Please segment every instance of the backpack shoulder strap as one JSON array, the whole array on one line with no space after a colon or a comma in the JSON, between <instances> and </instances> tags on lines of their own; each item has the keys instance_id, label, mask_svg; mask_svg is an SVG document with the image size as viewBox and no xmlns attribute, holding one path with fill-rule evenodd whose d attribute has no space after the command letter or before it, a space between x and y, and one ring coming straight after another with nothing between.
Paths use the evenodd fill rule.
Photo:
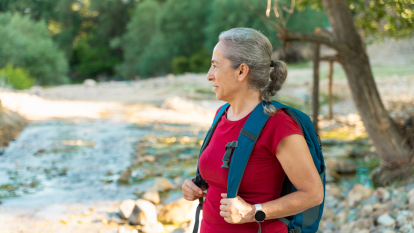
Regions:
<instances>
[{"instance_id":1,"label":"backpack shoulder strap","mask_svg":"<svg viewBox=\"0 0 414 233\"><path fill-rule=\"evenodd\" d=\"M233 157L230 163L229 176L228 174L227 197L229 198L233 198L237 196L238 189L248 161L251 153L262 130L270 117L263 112L263 107L267 102L260 102L256 107L251 113L243 127L238 138L238 146L234 149Z\"/></svg>"},{"instance_id":2,"label":"backpack shoulder strap","mask_svg":"<svg viewBox=\"0 0 414 233\"><path fill-rule=\"evenodd\" d=\"M224 114L226 110L230 105L227 103L220 107L220 108L216 115L212 124L208 131L204 140L201 148L199 153L199 157L201 157L201 155L205 149L208 145L217 126L219 122ZM196 174L198 177L199 173L199 169L197 165L197 172Z\"/></svg>"},{"instance_id":3,"label":"backpack shoulder strap","mask_svg":"<svg viewBox=\"0 0 414 233\"><path fill-rule=\"evenodd\" d=\"M228 103L227 103L220 107L220 108L216 115L211 127L208 131L204 141L200 150L199 156L200 158L202 154L205 149L208 145L217 126L220 120L224 114L229 105ZM198 233L199 227L199 218L201 210L203 205L204 200L201 196L201 198L199 198L199 205L197 206L195 220L193 229L193 233ZM197 168L196 177L193 181L197 186L201 187L202 185L206 188L208 188L208 185L201 176L199 172L199 168L197 164Z\"/></svg>"}]
</instances>

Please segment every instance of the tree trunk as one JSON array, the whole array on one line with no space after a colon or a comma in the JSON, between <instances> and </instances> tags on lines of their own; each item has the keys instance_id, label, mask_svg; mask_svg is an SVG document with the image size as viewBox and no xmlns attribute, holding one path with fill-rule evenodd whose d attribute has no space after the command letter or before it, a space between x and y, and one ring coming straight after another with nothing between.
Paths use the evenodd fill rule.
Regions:
<instances>
[{"instance_id":1,"label":"tree trunk","mask_svg":"<svg viewBox=\"0 0 414 233\"><path fill-rule=\"evenodd\" d=\"M341 63L346 73L347 77L354 101L360 113L366 129L370 136L376 148L377 152L386 165L395 167L408 161L412 155L409 147L404 145L403 138L387 112L381 100L373 77L368 57L361 40L355 28L351 14L346 0L338 0L334 1L328 0L321 0L326 11L329 22L333 30L334 39L348 48L351 52L343 54L338 50Z\"/></svg>"},{"instance_id":2,"label":"tree trunk","mask_svg":"<svg viewBox=\"0 0 414 233\"><path fill-rule=\"evenodd\" d=\"M333 85L333 66L334 62L335 61L331 60L329 62L329 71L328 75L329 83L329 113L328 118L331 119L333 118L333 89L332 91Z\"/></svg>"},{"instance_id":3,"label":"tree trunk","mask_svg":"<svg viewBox=\"0 0 414 233\"><path fill-rule=\"evenodd\" d=\"M313 117L313 123L316 133L320 132L319 131L318 123L319 107L319 66L320 50L320 46L319 42L314 44L313 59L313 90L312 97Z\"/></svg>"}]
</instances>

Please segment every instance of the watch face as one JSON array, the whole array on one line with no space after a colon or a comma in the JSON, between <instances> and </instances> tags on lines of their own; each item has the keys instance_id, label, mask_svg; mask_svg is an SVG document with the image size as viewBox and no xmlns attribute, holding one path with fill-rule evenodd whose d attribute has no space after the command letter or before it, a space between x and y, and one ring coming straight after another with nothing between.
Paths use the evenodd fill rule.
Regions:
<instances>
[{"instance_id":1,"label":"watch face","mask_svg":"<svg viewBox=\"0 0 414 233\"><path fill-rule=\"evenodd\" d=\"M262 211L257 211L255 214L255 220L259 222L261 222L265 220L266 214Z\"/></svg>"}]
</instances>

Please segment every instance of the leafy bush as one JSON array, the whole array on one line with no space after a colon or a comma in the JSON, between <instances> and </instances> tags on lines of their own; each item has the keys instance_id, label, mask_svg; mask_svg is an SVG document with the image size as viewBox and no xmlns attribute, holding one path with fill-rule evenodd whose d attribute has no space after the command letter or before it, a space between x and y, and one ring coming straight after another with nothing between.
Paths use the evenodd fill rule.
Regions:
<instances>
[{"instance_id":1,"label":"leafy bush","mask_svg":"<svg viewBox=\"0 0 414 233\"><path fill-rule=\"evenodd\" d=\"M63 53L59 50L50 37L48 29L46 25L43 21L37 22L32 21L28 16L23 16L19 14L1 13L0 16L0 67L4 67L7 63L11 63L28 71L32 77L36 78L38 84L45 85L54 85L68 82L66 75L68 71L68 65Z\"/></svg>"},{"instance_id":2,"label":"leafy bush","mask_svg":"<svg viewBox=\"0 0 414 233\"><path fill-rule=\"evenodd\" d=\"M198 73L207 73L211 65L211 57L213 56L206 51L204 49L199 52L191 56L189 60L189 65L190 71Z\"/></svg>"},{"instance_id":3,"label":"leafy bush","mask_svg":"<svg viewBox=\"0 0 414 233\"><path fill-rule=\"evenodd\" d=\"M18 67L14 68L12 64L8 63L4 68L0 70L0 82L5 82L3 83L7 86L11 86L15 89L27 89L31 87L34 83L35 79L31 77L28 71L22 68L18 68Z\"/></svg>"},{"instance_id":4,"label":"leafy bush","mask_svg":"<svg viewBox=\"0 0 414 233\"><path fill-rule=\"evenodd\" d=\"M180 56L173 58L172 63L173 73L176 74L180 74L191 71L190 70L190 68L189 59L184 56Z\"/></svg>"},{"instance_id":5,"label":"leafy bush","mask_svg":"<svg viewBox=\"0 0 414 233\"><path fill-rule=\"evenodd\" d=\"M189 57L202 49L205 37L203 32L206 22L210 1L169 0L161 4L155 0L146 0L138 3L135 11L130 23L127 28L127 32L123 38L124 42L123 46L124 54L124 63L118 67L118 71L125 76L129 77L137 75L144 77L166 74L174 70L172 62L173 58L182 56Z\"/></svg>"}]
</instances>

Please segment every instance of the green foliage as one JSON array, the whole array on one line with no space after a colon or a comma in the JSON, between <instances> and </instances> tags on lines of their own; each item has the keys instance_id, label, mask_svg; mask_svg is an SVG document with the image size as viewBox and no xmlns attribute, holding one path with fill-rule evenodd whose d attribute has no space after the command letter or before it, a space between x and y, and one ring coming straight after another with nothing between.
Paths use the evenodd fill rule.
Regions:
<instances>
[{"instance_id":1,"label":"green foliage","mask_svg":"<svg viewBox=\"0 0 414 233\"><path fill-rule=\"evenodd\" d=\"M387 37L396 39L397 38L412 37L414 29L414 2L411 0L373 0L369 1L361 0L348 0L349 6L353 14L355 25L360 28L365 30L366 36L377 37ZM321 0L298 0L298 7L302 9L307 6L310 6L315 9L321 10L323 8Z\"/></svg>"},{"instance_id":2,"label":"green foliage","mask_svg":"<svg viewBox=\"0 0 414 233\"><path fill-rule=\"evenodd\" d=\"M125 78L131 78L138 75L145 76L147 75L146 71L155 69L160 65L152 64L148 56L152 56L150 52L146 55L147 60L143 60L142 58L147 47L150 47L155 50L160 49L153 46L155 41L160 39L153 38L156 32L156 19L161 6L156 0L145 0L136 5L134 14L127 26L127 31L122 38L122 47L124 52L123 56L124 62L117 67L117 71Z\"/></svg>"},{"instance_id":3,"label":"green foliage","mask_svg":"<svg viewBox=\"0 0 414 233\"><path fill-rule=\"evenodd\" d=\"M173 73L176 74L180 74L191 71L190 70L190 68L189 59L184 56L180 56L173 58L172 63Z\"/></svg>"},{"instance_id":4,"label":"green foliage","mask_svg":"<svg viewBox=\"0 0 414 233\"><path fill-rule=\"evenodd\" d=\"M215 0L212 4L205 33L207 37L205 44L208 51L212 50L217 42L219 33L226 30L237 27L247 27L256 29L260 31L269 38L274 48L281 46L282 42L277 37L276 27L277 23L286 23L287 28L294 31L307 32L311 32L317 27L327 27L325 15L310 8L306 8L302 11L294 11L291 15L284 13L284 22L281 22L281 17L276 18L273 12L268 19L264 14L266 11L266 5L267 1L259 0L246 0L242 1L236 0ZM279 1L279 3L284 2L287 8L291 1Z\"/></svg>"},{"instance_id":5,"label":"green foliage","mask_svg":"<svg viewBox=\"0 0 414 233\"><path fill-rule=\"evenodd\" d=\"M7 63L11 63L18 67L26 69L37 81L41 85L54 85L68 82L66 75L68 70L68 65L63 53L59 49L49 36L49 32L46 25L43 21L37 22L32 21L29 17L18 14L2 13L0 15L0 40L0 67L4 67Z\"/></svg>"},{"instance_id":6,"label":"green foliage","mask_svg":"<svg viewBox=\"0 0 414 233\"><path fill-rule=\"evenodd\" d=\"M205 50L203 49L199 52L194 54L190 57L189 62L190 71L197 73L207 73L211 65L211 57L212 55Z\"/></svg>"},{"instance_id":7,"label":"green foliage","mask_svg":"<svg viewBox=\"0 0 414 233\"><path fill-rule=\"evenodd\" d=\"M11 86L15 89L27 89L31 87L34 83L35 79L31 77L28 71L22 68L18 68L18 67L14 68L12 64L8 63L4 68L0 70L0 81L5 82L6 86Z\"/></svg>"},{"instance_id":8,"label":"green foliage","mask_svg":"<svg viewBox=\"0 0 414 233\"><path fill-rule=\"evenodd\" d=\"M128 78L139 75L145 77L165 74L171 72L182 72L180 68L172 68L178 64L173 65L172 59L183 56L187 58L203 49L203 43L205 39L203 31L204 26L205 28L209 2L182 0L168 0L161 4L158 0L146 0L137 4L135 11L130 23L127 28L127 32L123 38L124 63L118 67L119 72ZM194 65L201 59L194 57ZM182 59L180 57L176 62Z\"/></svg>"},{"instance_id":9,"label":"green foliage","mask_svg":"<svg viewBox=\"0 0 414 233\"><path fill-rule=\"evenodd\" d=\"M95 35L92 33L85 38L80 39L74 49L74 53L71 60L72 69L76 74L79 78L83 79L90 78L96 78L100 74L106 74L113 75L113 67L119 63L121 58L115 56L109 46L96 39Z\"/></svg>"}]
</instances>

